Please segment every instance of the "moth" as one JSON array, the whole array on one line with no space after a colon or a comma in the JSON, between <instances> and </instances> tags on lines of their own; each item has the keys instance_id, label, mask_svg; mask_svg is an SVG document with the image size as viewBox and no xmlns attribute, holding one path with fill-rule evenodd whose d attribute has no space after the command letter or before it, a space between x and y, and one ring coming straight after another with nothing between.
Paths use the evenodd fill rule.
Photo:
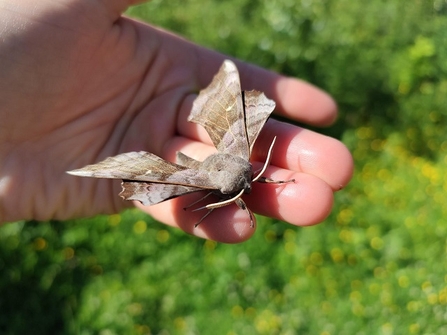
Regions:
<instances>
[{"instance_id":1,"label":"moth","mask_svg":"<svg viewBox=\"0 0 447 335\"><path fill-rule=\"evenodd\" d=\"M122 179L122 190L119 195L126 200L136 200L145 205L152 205L190 193L202 191L208 192L205 196L187 207L190 207L212 194L220 200L194 210L208 209L208 212L194 225L196 226L215 209L234 203L250 215L251 226L254 226L253 215L241 197L245 193L250 193L252 181L277 183L294 182L294 180L276 181L261 177L269 164L275 137L270 147L264 167L255 176L250 159L254 144L261 130L275 107L275 102L269 99L261 92L255 90L249 91L241 91L239 76L236 66L232 61L226 59L209 86L202 90L194 102L188 121L204 126L218 152L211 155L202 162L194 159L180 152L177 153L177 164L165 160L151 153L141 151L125 153L108 158L101 162L68 172L75 176L115 179Z\"/></svg>"}]
</instances>

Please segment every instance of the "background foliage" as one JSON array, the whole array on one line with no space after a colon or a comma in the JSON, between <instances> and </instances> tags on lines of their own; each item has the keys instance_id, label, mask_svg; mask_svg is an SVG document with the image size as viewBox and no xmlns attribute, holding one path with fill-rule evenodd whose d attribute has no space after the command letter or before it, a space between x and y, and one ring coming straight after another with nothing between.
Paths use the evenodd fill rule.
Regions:
<instances>
[{"instance_id":1,"label":"background foliage","mask_svg":"<svg viewBox=\"0 0 447 335\"><path fill-rule=\"evenodd\" d=\"M164 226L134 210L119 215L67 222L21 222L4 226L0 231L0 334L208 334L286 334L447 334L447 177L446 103L447 89L447 2L443 0L376 0L357 2L346 0L293 0L165 1L155 0L129 10L129 14L177 32L196 42L289 75L303 78L329 91L339 103L341 117L335 126L320 131L342 139L355 157L356 173L349 187L336 195L336 207L326 222L315 227L299 228L261 217L255 237L240 245L224 245L198 239Z\"/></svg>"}]
</instances>

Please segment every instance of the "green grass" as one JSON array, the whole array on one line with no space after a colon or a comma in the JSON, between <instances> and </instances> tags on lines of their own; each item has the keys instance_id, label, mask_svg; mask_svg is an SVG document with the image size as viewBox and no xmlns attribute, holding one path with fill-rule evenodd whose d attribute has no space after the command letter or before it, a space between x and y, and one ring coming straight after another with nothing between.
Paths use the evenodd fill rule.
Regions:
<instances>
[{"instance_id":1,"label":"green grass","mask_svg":"<svg viewBox=\"0 0 447 335\"><path fill-rule=\"evenodd\" d=\"M112 216L65 222L21 222L5 226L0 231L0 333L5 334L283 334L447 334L447 142L445 134L447 121L447 5L441 1L386 1L353 2L348 0L324 1L202 1L155 1L129 10L130 14L178 32L197 42L241 58L315 83L334 95L340 106L340 119L333 127L320 131L340 138L352 150L357 170L351 184L337 195L333 213L322 225L300 228L265 218L259 218L258 230L252 239L240 245L225 245L199 239L160 224L135 210Z\"/></svg>"}]
</instances>

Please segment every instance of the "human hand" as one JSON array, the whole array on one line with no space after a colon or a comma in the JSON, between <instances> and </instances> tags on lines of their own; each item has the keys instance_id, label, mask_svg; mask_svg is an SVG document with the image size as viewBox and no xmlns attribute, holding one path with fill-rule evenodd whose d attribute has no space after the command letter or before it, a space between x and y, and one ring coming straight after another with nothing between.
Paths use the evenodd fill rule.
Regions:
<instances>
[{"instance_id":1,"label":"human hand","mask_svg":"<svg viewBox=\"0 0 447 335\"><path fill-rule=\"evenodd\" d=\"M175 161L175 152L179 151L198 159L203 159L215 150L204 129L186 120L198 90L207 86L224 59L228 57L195 45L160 29L119 16L132 1L78 1L38 2L10 0L0 2L0 21L4 31L0 45L0 162L0 221L63 219L106 213L115 213L130 205L117 196L120 190L120 182L68 176L65 172L123 152L143 150L154 153L170 161ZM252 159L262 161L274 135L278 136L270 166L265 175L276 180L295 178L297 182L279 187L272 185L253 185L252 194L244 198L249 208L258 213L299 225L308 225L320 222L330 213L334 192L345 186L351 177L353 168L352 159L345 146L336 140L305 129L270 119L256 142ZM236 62L241 76L242 88L261 90L277 104L276 114L313 125L329 125L336 118L336 106L328 95L307 83L275 74L248 64ZM192 201L187 196L149 207L137 206L161 222L181 228L195 235L225 242L239 242L247 239L254 233L248 216L236 206L227 206L214 211L197 229L193 226L204 213L184 211L183 207Z\"/></svg>"}]
</instances>

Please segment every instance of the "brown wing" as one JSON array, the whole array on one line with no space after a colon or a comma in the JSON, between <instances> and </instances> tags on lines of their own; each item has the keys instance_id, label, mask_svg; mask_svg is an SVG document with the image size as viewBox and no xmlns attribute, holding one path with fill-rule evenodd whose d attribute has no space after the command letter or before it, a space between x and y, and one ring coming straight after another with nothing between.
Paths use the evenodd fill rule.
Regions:
<instances>
[{"instance_id":1,"label":"brown wing","mask_svg":"<svg viewBox=\"0 0 447 335\"><path fill-rule=\"evenodd\" d=\"M123 189L119 195L126 200L133 200L140 201L144 205L152 205L186 194L203 190L202 188L179 185L174 185L155 183L150 183L138 181L122 181L122 187Z\"/></svg>"},{"instance_id":2,"label":"brown wing","mask_svg":"<svg viewBox=\"0 0 447 335\"><path fill-rule=\"evenodd\" d=\"M247 130L249 145L251 154L254 144L258 136L267 120L275 108L275 102L267 98L264 93L257 91L254 90L250 91L243 91L245 114L245 119Z\"/></svg>"},{"instance_id":3,"label":"brown wing","mask_svg":"<svg viewBox=\"0 0 447 335\"><path fill-rule=\"evenodd\" d=\"M192 110L188 120L201 125L205 128L219 152L232 154L248 160L250 155L249 144L247 136L243 103L238 71L234 63L226 59L209 86L200 92L193 104Z\"/></svg>"},{"instance_id":4,"label":"brown wing","mask_svg":"<svg viewBox=\"0 0 447 335\"><path fill-rule=\"evenodd\" d=\"M176 155L176 161L181 165L189 168L196 169L200 169L203 163L192 158L186 155L181 152L177 152Z\"/></svg>"},{"instance_id":5,"label":"brown wing","mask_svg":"<svg viewBox=\"0 0 447 335\"><path fill-rule=\"evenodd\" d=\"M69 171L69 174L86 177L131 180L165 184L189 186L204 189L215 189L206 171L197 170L169 162L153 154L145 152L130 152L111 157L103 161L77 170Z\"/></svg>"}]
</instances>

